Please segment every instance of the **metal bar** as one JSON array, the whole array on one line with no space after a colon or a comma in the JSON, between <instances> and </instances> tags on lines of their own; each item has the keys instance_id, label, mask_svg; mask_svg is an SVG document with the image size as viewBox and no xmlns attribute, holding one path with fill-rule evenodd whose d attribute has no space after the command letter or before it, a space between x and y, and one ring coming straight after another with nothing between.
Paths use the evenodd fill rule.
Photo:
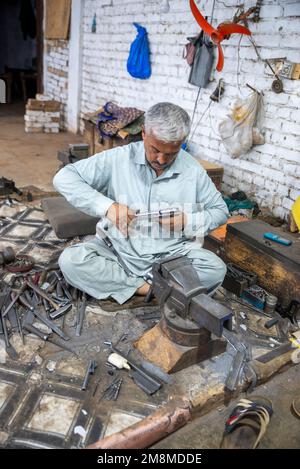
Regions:
<instances>
[{"instance_id":1,"label":"metal bar","mask_svg":"<svg viewBox=\"0 0 300 469\"><path fill-rule=\"evenodd\" d=\"M75 335L80 337L82 328L85 315L86 303L86 294L84 291L82 294L81 304L77 307L77 312L78 322L77 322Z\"/></svg>"},{"instance_id":2,"label":"metal bar","mask_svg":"<svg viewBox=\"0 0 300 469\"><path fill-rule=\"evenodd\" d=\"M228 375L226 380L225 385L230 391L234 391L236 389L238 382L239 377L244 363L245 363L245 352L242 352L238 350L235 355L232 362L230 371Z\"/></svg>"},{"instance_id":3,"label":"metal bar","mask_svg":"<svg viewBox=\"0 0 300 469\"><path fill-rule=\"evenodd\" d=\"M162 383L156 380L144 370L133 362L120 351L117 349L112 345L111 348L112 351L118 354L127 360L128 364L130 365L132 369L136 370L138 372L159 389L162 385Z\"/></svg>"},{"instance_id":4,"label":"metal bar","mask_svg":"<svg viewBox=\"0 0 300 469\"><path fill-rule=\"evenodd\" d=\"M3 328L5 342L6 350L7 354L13 359L18 359L19 357L19 355L11 344L9 340L8 333L5 321L5 319L1 312L0 316L2 324L2 330Z\"/></svg>"},{"instance_id":5,"label":"metal bar","mask_svg":"<svg viewBox=\"0 0 300 469\"><path fill-rule=\"evenodd\" d=\"M44 317L34 309L32 310L33 314L42 322L46 325L58 335L63 339L67 341L68 340L70 340L70 337L65 334L60 328L51 322L51 321Z\"/></svg>"},{"instance_id":6,"label":"metal bar","mask_svg":"<svg viewBox=\"0 0 300 469\"><path fill-rule=\"evenodd\" d=\"M23 285L23 287L21 289L13 299L7 307L2 314L2 317L5 317L16 302L25 290L26 289L26 285Z\"/></svg>"},{"instance_id":7,"label":"metal bar","mask_svg":"<svg viewBox=\"0 0 300 469\"><path fill-rule=\"evenodd\" d=\"M82 385L81 390L86 390L87 388L89 379L91 374L94 374L94 372L97 367L97 362L94 360L90 360L87 367L85 377Z\"/></svg>"},{"instance_id":8,"label":"metal bar","mask_svg":"<svg viewBox=\"0 0 300 469\"><path fill-rule=\"evenodd\" d=\"M23 305L27 307L40 321L46 325L57 334L62 338L65 340L70 340L70 336L69 338L61 329L39 313L36 308L27 301L24 297L20 296L20 298L19 298Z\"/></svg>"}]
</instances>

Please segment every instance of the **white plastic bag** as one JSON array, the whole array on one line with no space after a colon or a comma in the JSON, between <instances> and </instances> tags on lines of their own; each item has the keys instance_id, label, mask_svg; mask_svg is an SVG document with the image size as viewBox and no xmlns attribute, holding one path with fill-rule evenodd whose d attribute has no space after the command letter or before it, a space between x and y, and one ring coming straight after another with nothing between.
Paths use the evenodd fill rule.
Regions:
<instances>
[{"instance_id":1,"label":"white plastic bag","mask_svg":"<svg viewBox=\"0 0 300 469\"><path fill-rule=\"evenodd\" d=\"M224 145L228 153L234 158L247 153L255 144L262 144L265 142L264 137L259 129L255 126L260 108L262 97L259 93L254 92L245 100L238 99L235 103L230 115L219 124L219 131Z\"/></svg>"}]
</instances>

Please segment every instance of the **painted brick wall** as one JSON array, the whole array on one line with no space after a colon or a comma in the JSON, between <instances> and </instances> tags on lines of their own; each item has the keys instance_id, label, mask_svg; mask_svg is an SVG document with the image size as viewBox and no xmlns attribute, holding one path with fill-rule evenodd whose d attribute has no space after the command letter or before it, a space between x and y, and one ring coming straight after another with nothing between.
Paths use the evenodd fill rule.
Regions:
<instances>
[{"instance_id":1,"label":"painted brick wall","mask_svg":"<svg viewBox=\"0 0 300 469\"><path fill-rule=\"evenodd\" d=\"M61 120L60 125L62 129L66 129L67 115L68 83L68 72L69 50L69 41L65 40L46 40L46 65L47 69L45 74L46 78L45 89L45 94L62 103L61 110Z\"/></svg>"},{"instance_id":2,"label":"painted brick wall","mask_svg":"<svg viewBox=\"0 0 300 469\"><path fill-rule=\"evenodd\" d=\"M229 41L224 41L225 67L221 73L214 72L212 83L201 93L194 121L190 150L193 155L222 164L225 168L224 189L229 192L239 189L244 190L258 201L261 206L269 207L275 215L283 217L287 214L294 200L300 193L300 166L299 162L300 126L300 81L284 80L285 93L277 94L271 91L272 77L266 74L264 63L258 61L255 51L248 39L232 36ZM190 12L187 0L169 0L170 10L167 14L160 11L163 0L84 0L81 118L86 112L91 112L108 100L113 100L123 106L135 106L145 110L157 101L171 101L182 106L192 115L198 89L187 82L189 67L181 57L186 38L199 32L199 28ZM249 23L262 58L284 57L295 62L300 62L300 2L296 0L264 0L259 24ZM234 160L227 154L218 134L218 122L227 114L235 97L246 97L249 93L246 82L264 92L264 123L266 142L263 146L256 146L246 155ZM138 22L147 28L151 51L152 75L148 80L133 79L127 72L126 65L130 45L137 34L132 21ZM231 20L236 10L236 5L244 3L246 9L254 5L256 0L216 0L212 24L216 25L225 20ZM209 97L220 77L224 78L226 90L221 102L212 104L200 123L196 125L210 101ZM198 0L197 4L205 15L211 16L213 0ZM90 32L95 12L97 17L97 33ZM49 74L53 84L57 78Z\"/></svg>"}]
</instances>

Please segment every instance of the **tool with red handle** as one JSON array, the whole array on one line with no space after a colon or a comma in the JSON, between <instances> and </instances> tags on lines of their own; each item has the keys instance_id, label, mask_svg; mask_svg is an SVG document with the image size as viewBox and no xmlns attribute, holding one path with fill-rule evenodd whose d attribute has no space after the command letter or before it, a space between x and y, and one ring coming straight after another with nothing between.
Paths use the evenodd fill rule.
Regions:
<instances>
[{"instance_id":1,"label":"tool with red handle","mask_svg":"<svg viewBox=\"0 0 300 469\"><path fill-rule=\"evenodd\" d=\"M213 43L217 45L218 49L218 62L216 68L219 72L223 69L224 63L224 56L221 44L220 43L228 36L235 33L247 35L252 35L249 29L243 26L239 25L235 23L221 23L215 28L207 22L200 12L196 5L195 0L190 0L190 7L194 17L199 25L203 30L211 39Z\"/></svg>"}]
</instances>

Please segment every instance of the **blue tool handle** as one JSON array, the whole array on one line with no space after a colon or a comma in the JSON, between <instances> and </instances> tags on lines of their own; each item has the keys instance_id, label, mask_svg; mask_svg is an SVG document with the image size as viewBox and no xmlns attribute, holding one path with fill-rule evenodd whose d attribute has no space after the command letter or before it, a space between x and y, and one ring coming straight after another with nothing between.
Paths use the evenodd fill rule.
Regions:
<instances>
[{"instance_id":1,"label":"blue tool handle","mask_svg":"<svg viewBox=\"0 0 300 469\"><path fill-rule=\"evenodd\" d=\"M281 237L273 233L269 232L265 233L264 234L264 238L265 238L278 243L286 246L290 246L292 243L292 241Z\"/></svg>"}]
</instances>

